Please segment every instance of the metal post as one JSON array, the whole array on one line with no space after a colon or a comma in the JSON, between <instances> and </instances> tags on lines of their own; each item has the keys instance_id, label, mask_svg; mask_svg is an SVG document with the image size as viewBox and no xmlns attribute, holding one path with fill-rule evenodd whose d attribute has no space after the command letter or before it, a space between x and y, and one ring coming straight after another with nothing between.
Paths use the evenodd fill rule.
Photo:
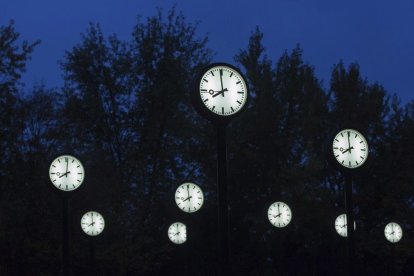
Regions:
<instances>
[{"instance_id":1,"label":"metal post","mask_svg":"<svg viewBox=\"0 0 414 276\"><path fill-rule=\"evenodd\" d=\"M347 226L347 251L348 259L347 267L348 275L354 275L354 251L355 253L354 244L354 219L352 199L352 176L349 172L345 176L345 195Z\"/></svg>"},{"instance_id":2,"label":"metal post","mask_svg":"<svg viewBox=\"0 0 414 276\"><path fill-rule=\"evenodd\" d=\"M66 276L70 275L70 262L69 241L69 198L67 195L63 195L62 198L62 275Z\"/></svg>"},{"instance_id":3,"label":"metal post","mask_svg":"<svg viewBox=\"0 0 414 276\"><path fill-rule=\"evenodd\" d=\"M228 239L229 227L229 223L227 191L227 160L226 129L226 125L222 125L218 124L217 127L217 170L218 192L218 198L219 202L218 211L219 242L219 275L228 275L229 269L229 243Z\"/></svg>"},{"instance_id":4,"label":"metal post","mask_svg":"<svg viewBox=\"0 0 414 276\"><path fill-rule=\"evenodd\" d=\"M89 237L90 261L90 275L95 275L95 254L94 241L94 237Z\"/></svg>"}]
</instances>

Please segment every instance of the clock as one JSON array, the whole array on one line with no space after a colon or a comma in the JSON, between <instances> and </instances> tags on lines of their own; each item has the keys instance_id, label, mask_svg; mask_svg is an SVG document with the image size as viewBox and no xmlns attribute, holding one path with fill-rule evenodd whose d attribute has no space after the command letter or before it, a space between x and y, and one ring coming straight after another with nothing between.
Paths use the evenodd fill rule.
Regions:
<instances>
[{"instance_id":1,"label":"clock","mask_svg":"<svg viewBox=\"0 0 414 276\"><path fill-rule=\"evenodd\" d=\"M103 216L99 213L95 211L89 211L82 216L81 221L81 227L82 229L87 235L92 236L96 236L100 234L104 229L105 225L105 222Z\"/></svg>"},{"instance_id":2,"label":"clock","mask_svg":"<svg viewBox=\"0 0 414 276\"><path fill-rule=\"evenodd\" d=\"M196 86L194 95L195 105L198 110L209 119L220 121L224 122L237 115L246 105L248 94L248 88L246 80L240 71L235 67L229 64L223 63L213 63L206 67L198 77L196 80Z\"/></svg>"},{"instance_id":3,"label":"clock","mask_svg":"<svg viewBox=\"0 0 414 276\"><path fill-rule=\"evenodd\" d=\"M185 183L180 185L177 189L175 193L175 201L178 207L184 212L191 213L195 212L201 208L203 204L204 200L204 196L202 191L200 187L193 183Z\"/></svg>"},{"instance_id":4,"label":"clock","mask_svg":"<svg viewBox=\"0 0 414 276\"><path fill-rule=\"evenodd\" d=\"M394 222L389 222L385 227L384 232L386 239L392 243L396 243L400 241L402 237L403 233L402 229L400 225Z\"/></svg>"},{"instance_id":5,"label":"clock","mask_svg":"<svg viewBox=\"0 0 414 276\"><path fill-rule=\"evenodd\" d=\"M342 214L338 216L335 221L335 228L338 234L343 237L347 237L347 218L346 214ZM356 229L356 225L354 221L354 229Z\"/></svg>"},{"instance_id":6,"label":"clock","mask_svg":"<svg viewBox=\"0 0 414 276\"><path fill-rule=\"evenodd\" d=\"M268 209L268 218L271 224L279 228L287 226L290 222L292 218L292 213L290 208L286 203L278 201L271 204L269 208Z\"/></svg>"},{"instance_id":7,"label":"clock","mask_svg":"<svg viewBox=\"0 0 414 276\"><path fill-rule=\"evenodd\" d=\"M81 162L76 158L70 155L63 155L56 158L51 164L49 171L50 180L55 187L63 191L72 191L78 188L83 182L85 174L84 169Z\"/></svg>"},{"instance_id":8,"label":"clock","mask_svg":"<svg viewBox=\"0 0 414 276\"><path fill-rule=\"evenodd\" d=\"M353 169L357 168L363 165L367 159L368 155L368 144L366 140L363 135L359 132L355 130L351 129L344 129L339 132L335 137L332 144L333 154L337 162L341 165L346 168Z\"/></svg>"},{"instance_id":9,"label":"clock","mask_svg":"<svg viewBox=\"0 0 414 276\"><path fill-rule=\"evenodd\" d=\"M176 244L183 244L187 239L187 232L186 225L180 222L173 222L168 229L168 236L171 241Z\"/></svg>"}]
</instances>

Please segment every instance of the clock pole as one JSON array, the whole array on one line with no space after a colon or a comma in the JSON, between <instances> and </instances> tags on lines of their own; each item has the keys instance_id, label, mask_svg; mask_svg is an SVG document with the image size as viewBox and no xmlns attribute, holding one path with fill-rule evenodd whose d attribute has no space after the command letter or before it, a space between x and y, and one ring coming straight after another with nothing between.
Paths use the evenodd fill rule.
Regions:
<instances>
[{"instance_id":1,"label":"clock pole","mask_svg":"<svg viewBox=\"0 0 414 276\"><path fill-rule=\"evenodd\" d=\"M95 250L94 241L94 237L90 236L92 237L89 237L89 242L90 260L90 271L91 275L95 275Z\"/></svg>"},{"instance_id":2,"label":"clock pole","mask_svg":"<svg viewBox=\"0 0 414 276\"><path fill-rule=\"evenodd\" d=\"M66 276L70 275L70 266L69 262L70 258L69 249L69 196L63 193L62 198L62 275Z\"/></svg>"},{"instance_id":3,"label":"clock pole","mask_svg":"<svg viewBox=\"0 0 414 276\"><path fill-rule=\"evenodd\" d=\"M219 202L218 211L219 241L219 275L227 275L229 271L229 243L228 239L229 227L228 202L227 193L227 151L226 128L226 124L217 124L217 164L218 198Z\"/></svg>"},{"instance_id":4,"label":"clock pole","mask_svg":"<svg viewBox=\"0 0 414 276\"><path fill-rule=\"evenodd\" d=\"M354 240L354 219L352 199L353 188L352 187L353 182L352 175L349 171L345 175L345 203L347 223L347 248L348 260L347 269L349 275L353 275L354 269L354 254L355 250L354 245L355 247Z\"/></svg>"}]
</instances>

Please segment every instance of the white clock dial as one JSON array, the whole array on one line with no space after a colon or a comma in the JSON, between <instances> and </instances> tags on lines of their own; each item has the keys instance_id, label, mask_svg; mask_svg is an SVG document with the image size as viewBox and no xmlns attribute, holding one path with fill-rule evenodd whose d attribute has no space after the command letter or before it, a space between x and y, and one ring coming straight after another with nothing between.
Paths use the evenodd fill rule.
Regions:
<instances>
[{"instance_id":1,"label":"white clock dial","mask_svg":"<svg viewBox=\"0 0 414 276\"><path fill-rule=\"evenodd\" d=\"M89 211L82 216L81 221L81 227L82 229L87 235L92 236L96 236L100 234L104 229L105 225L105 222L103 216L99 213L95 211Z\"/></svg>"},{"instance_id":2,"label":"white clock dial","mask_svg":"<svg viewBox=\"0 0 414 276\"><path fill-rule=\"evenodd\" d=\"M268 218L271 224L279 228L287 226L290 222L292 218L292 214L291 210L289 206L283 202L276 202L272 204L271 204L269 208L268 209Z\"/></svg>"},{"instance_id":3,"label":"white clock dial","mask_svg":"<svg viewBox=\"0 0 414 276\"><path fill-rule=\"evenodd\" d=\"M202 191L200 187L193 183L185 183L180 185L177 189L175 193L175 201L177 205L182 211L190 213L196 212L198 210L202 207L204 200L204 196Z\"/></svg>"},{"instance_id":4,"label":"white clock dial","mask_svg":"<svg viewBox=\"0 0 414 276\"><path fill-rule=\"evenodd\" d=\"M346 129L339 132L335 137L333 141L333 153L337 161L343 166L347 168L356 168L361 166L366 160L368 156L368 144L366 140L362 134L355 130L351 129Z\"/></svg>"},{"instance_id":5,"label":"white clock dial","mask_svg":"<svg viewBox=\"0 0 414 276\"><path fill-rule=\"evenodd\" d=\"M335 221L335 228L338 234L343 237L347 237L347 218L346 214L342 214L338 216ZM356 229L356 225L354 221L354 229Z\"/></svg>"},{"instance_id":6,"label":"white clock dial","mask_svg":"<svg viewBox=\"0 0 414 276\"><path fill-rule=\"evenodd\" d=\"M187 232L186 225L180 222L176 222L172 224L171 224L168 230L168 236L171 241L176 244L180 244L184 243L187 239Z\"/></svg>"},{"instance_id":7,"label":"white clock dial","mask_svg":"<svg viewBox=\"0 0 414 276\"><path fill-rule=\"evenodd\" d=\"M400 225L394 222L389 222L385 227L384 232L386 239L392 243L396 243L400 241L402 237L403 233L402 229Z\"/></svg>"},{"instance_id":8,"label":"white clock dial","mask_svg":"<svg viewBox=\"0 0 414 276\"><path fill-rule=\"evenodd\" d=\"M247 88L245 80L238 71L228 66L222 65L218 65L207 70L200 80L199 90L202 101L209 110L214 113L221 116L227 116L235 114L242 109L246 102L247 98Z\"/></svg>"},{"instance_id":9,"label":"white clock dial","mask_svg":"<svg viewBox=\"0 0 414 276\"><path fill-rule=\"evenodd\" d=\"M57 158L52 162L49 170L49 174L51 181L55 187L63 191L72 191L78 188L82 183L84 179L84 169L80 161L76 158L72 156L68 155L62 155Z\"/></svg>"}]
</instances>

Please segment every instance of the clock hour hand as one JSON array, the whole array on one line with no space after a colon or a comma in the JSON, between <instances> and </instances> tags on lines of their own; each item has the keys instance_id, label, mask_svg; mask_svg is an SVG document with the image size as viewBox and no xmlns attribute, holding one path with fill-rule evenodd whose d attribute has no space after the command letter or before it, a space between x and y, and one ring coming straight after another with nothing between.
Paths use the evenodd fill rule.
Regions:
<instances>
[{"instance_id":1,"label":"clock hour hand","mask_svg":"<svg viewBox=\"0 0 414 276\"><path fill-rule=\"evenodd\" d=\"M67 176L70 172L71 171L66 171L68 172L64 173L58 177L60 178L64 176Z\"/></svg>"},{"instance_id":2,"label":"clock hour hand","mask_svg":"<svg viewBox=\"0 0 414 276\"><path fill-rule=\"evenodd\" d=\"M346 153L348 150L351 154L351 149L354 149L354 147L351 147L347 149L342 152L342 154Z\"/></svg>"},{"instance_id":3,"label":"clock hour hand","mask_svg":"<svg viewBox=\"0 0 414 276\"><path fill-rule=\"evenodd\" d=\"M193 197L191 196L187 197L187 198L183 200L183 202L187 200L189 200Z\"/></svg>"},{"instance_id":4,"label":"clock hour hand","mask_svg":"<svg viewBox=\"0 0 414 276\"><path fill-rule=\"evenodd\" d=\"M213 94L212 97L215 97L221 94L222 94L224 98L224 92L228 91L228 89L226 88L222 90L217 92L218 93Z\"/></svg>"}]
</instances>

